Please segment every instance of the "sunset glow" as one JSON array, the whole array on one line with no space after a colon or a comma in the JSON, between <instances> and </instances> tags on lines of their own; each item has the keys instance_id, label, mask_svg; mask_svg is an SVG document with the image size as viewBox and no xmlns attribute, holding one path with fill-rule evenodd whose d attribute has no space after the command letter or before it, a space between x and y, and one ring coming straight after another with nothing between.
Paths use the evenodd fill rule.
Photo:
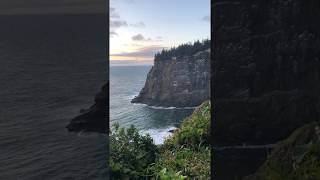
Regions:
<instances>
[{"instance_id":1,"label":"sunset glow","mask_svg":"<svg viewBox=\"0 0 320 180\"><path fill-rule=\"evenodd\" d=\"M110 60L120 60L143 61L152 61L155 53L165 48L169 48L184 43L210 38L210 1L206 0L129 0L111 0L110 5Z\"/></svg>"}]
</instances>

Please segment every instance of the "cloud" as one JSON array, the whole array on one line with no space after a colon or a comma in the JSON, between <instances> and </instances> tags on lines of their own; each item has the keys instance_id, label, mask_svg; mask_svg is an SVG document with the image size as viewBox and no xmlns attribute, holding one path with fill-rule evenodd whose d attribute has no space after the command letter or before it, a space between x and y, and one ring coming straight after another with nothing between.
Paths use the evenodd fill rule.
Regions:
<instances>
[{"instance_id":1,"label":"cloud","mask_svg":"<svg viewBox=\"0 0 320 180\"><path fill-rule=\"evenodd\" d=\"M148 42L146 41L151 42L151 41L155 42L158 42L163 40L161 36L157 36L155 39L149 38L151 37L147 38L143 36L143 35L139 33L139 34L132 36L131 40L132 39L134 41L141 41Z\"/></svg>"},{"instance_id":2,"label":"cloud","mask_svg":"<svg viewBox=\"0 0 320 180\"><path fill-rule=\"evenodd\" d=\"M138 34L133 36L132 35L132 40L135 41L150 41L153 39L149 38L145 38L142 34Z\"/></svg>"},{"instance_id":3,"label":"cloud","mask_svg":"<svg viewBox=\"0 0 320 180\"><path fill-rule=\"evenodd\" d=\"M110 18L113 19L111 18L119 19L120 17L121 16L117 13L115 8L111 7L110 8Z\"/></svg>"},{"instance_id":4,"label":"cloud","mask_svg":"<svg viewBox=\"0 0 320 180\"><path fill-rule=\"evenodd\" d=\"M130 24L130 26L137 28L143 28L147 26L142 22L141 21L139 22L134 24Z\"/></svg>"},{"instance_id":5,"label":"cloud","mask_svg":"<svg viewBox=\"0 0 320 180\"><path fill-rule=\"evenodd\" d=\"M110 36L111 37L118 36L118 33L114 32L116 31L111 31L109 32Z\"/></svg>"},{"instance_id":6,"label":"cloud","mask_svg":"<svg viewBox=\"0 0 320 180\"><path fill-rule=\"evenodd\" d=\"M109 26L110 30L110 37L118 36L117 29L118 29L122 27L127 27L129 26L127 22L128 21L123 20L120 18L120 14L118 13L116 8L112 7L111 6L109 10L110 12L110 23L109 21L110 28Z\"/></svg>"},{"instance_id":7,"label":"cloud","mask_svg":"<svg viewBox=\"0 0 320 180\"><path fill-rule=\"evenodd\" d=\"M118 20L110 20L110 28L117 28L129 26L128 25L126 21Z\"/></svg>"},{"instance_id":8,"label":"cloud","mask_svg":"<svg viewBox=\"0 0 320 180\"><path fill-rule=\"evenodd\" d=\"M202 20L206 22L210 22L210 15L207 15L203 17Z\"/></svg>"},{"instance_id":9,"label":"cloud","mask_svg":"<svg viewBox=\"0 0 320 180\"><path fill-rule=\"evenodd\" d=\"M135 51L131 52L124 52L115 54L111 54L111 56L115 56L130 57L153 57L155 53L159 52L160 51L166 47L158 45L150 45L152 46L147 46L140 48Z\"/></svg>"}]
</instances>

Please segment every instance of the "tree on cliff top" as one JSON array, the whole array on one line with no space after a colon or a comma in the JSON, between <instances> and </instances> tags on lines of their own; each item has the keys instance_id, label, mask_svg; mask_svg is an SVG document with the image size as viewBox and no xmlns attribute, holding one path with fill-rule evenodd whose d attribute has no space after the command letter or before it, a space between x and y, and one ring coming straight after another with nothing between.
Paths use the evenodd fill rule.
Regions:
<instances>
[{"instance_id":1,"label":"tree on cliff top","mask_svg":"<svg viewBox=\"0 0 320 180\"><path fill-rule=\"evenodd\" d=\"M169 49L163 49L162 51L155 54L155 61L158 60L168 60L172 58L173 57L178 57L189 56L193 55L198 52L206 50L210 48L211 40L207 39L203 40L201 42L198 40L193 43L188 43L182 44L177 47L173 47Z\"/></svg>"}]
</instances>

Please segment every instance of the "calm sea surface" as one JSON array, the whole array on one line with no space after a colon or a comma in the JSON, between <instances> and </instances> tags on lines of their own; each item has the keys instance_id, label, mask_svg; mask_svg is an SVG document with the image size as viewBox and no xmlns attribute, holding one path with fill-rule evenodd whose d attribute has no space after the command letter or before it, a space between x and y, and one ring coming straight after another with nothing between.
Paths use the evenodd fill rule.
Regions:
<instances>
[{"instance_id":1,"label":"calm sea surface","mask_svg":"<svg viewBox=\"0 0 320 180\"><path fill-rule=\"evenodd\" d=\"M93 104L93 100L95 95L106 81L107 77L107 62L105 58L105 28L105 17L101 15L89 15L51 16L0 16L0 144L0 179L106 179L107 174L106 163L107 148L105 135L94 133L69 133L65 127L73 117L79 114L79 110L88 107Z\"/></svg>"}]
</instances>

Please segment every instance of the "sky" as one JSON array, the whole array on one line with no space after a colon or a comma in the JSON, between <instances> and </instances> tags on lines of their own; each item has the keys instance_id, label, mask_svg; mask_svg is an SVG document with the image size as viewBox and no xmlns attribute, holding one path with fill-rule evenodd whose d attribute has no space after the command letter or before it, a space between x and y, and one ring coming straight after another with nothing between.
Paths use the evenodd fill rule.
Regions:
<instances>
[{"instance_id":1,"label":"sky","mask_svg":"<svg viewBox=\"0 0 320 180\"><path fill-rule=\"evenodd\" d=\"M208 38L210 38L210 0L109 0L110 6L110 60L129 60L152 61L155 53L165 48L176 46L180 44ZM0 15L22 15L65 14L88 14L107 13L107 0L0 0Z\"/></svg>"},{"instance_id":2,"label":"sky","mask_svg":"<svg viewBox=\"0 0 320 180\"><path fill-rule=\"evenodd\" d=\"M210 0L110 0L110 61L121 60L127 61L129 60L136 61L152 61L155 53L165 48L177 46L183 43L193 42L196 40L202 40L210 37Z\"/></svg>"},{"instance_id":3,"label":"sky","mask_svg":"<svg viewBox=\"0 0 320 180\"><path fill-rule=\"evenodd\" d=\"M0 15L28 15L30 14L34 15L53 14L82 14L89 13L87 14L98 13L106 13L107 9L106 7L107 1L105 0L0 0Z\"/></svg>"}]
</instances>

